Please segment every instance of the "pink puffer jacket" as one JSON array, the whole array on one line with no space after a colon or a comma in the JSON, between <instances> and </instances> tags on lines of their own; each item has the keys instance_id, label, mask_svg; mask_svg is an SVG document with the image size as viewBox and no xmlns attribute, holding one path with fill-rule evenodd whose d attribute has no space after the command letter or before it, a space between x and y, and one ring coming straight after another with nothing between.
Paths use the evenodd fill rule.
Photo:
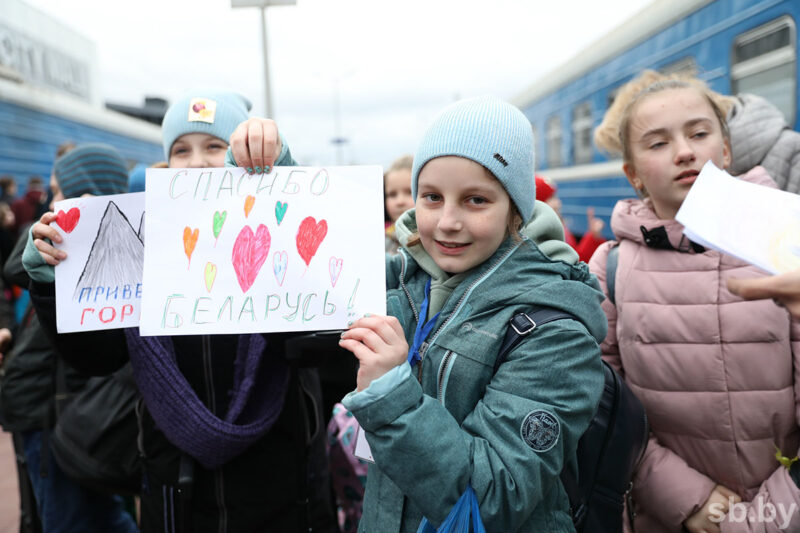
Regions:
<instances>
[{"instance_id":1,"label":"pink puffer jacket","mask_svg":"<svg viewBox=\"0 0 800 533\"><path fill-rule=\"evenodd\" d=\"M800 531L800 491L784 468L775 459L775 444L788 456L796 455L800 441L800 327L771 300L744 302L726 289L726 279L765 276L764 272L733 257L713 251L695 252L677 221L657 219L649 200L622 200L615 207L610 224L620 243L615 289L616 306L606 299L603 304L609 323L609 333L602 347L604 358L620 371L645 407L652 428L651 439L634 482L635 530L643 533L681 532L683 521L700 509L717 483L734 490L750 506L747 519L741 507L721 524L721 532ZM606 261L613 242L602 244L589 263L606 293ZM646 246L641 227L650 230L663 225L674 251ZM770 177L758 166L741 179L775 187ZM791 515L788 524L781 515L768 522L769 511L758 516L758 509L768 509L767 502Z\"/></svg>"}]
</instances>

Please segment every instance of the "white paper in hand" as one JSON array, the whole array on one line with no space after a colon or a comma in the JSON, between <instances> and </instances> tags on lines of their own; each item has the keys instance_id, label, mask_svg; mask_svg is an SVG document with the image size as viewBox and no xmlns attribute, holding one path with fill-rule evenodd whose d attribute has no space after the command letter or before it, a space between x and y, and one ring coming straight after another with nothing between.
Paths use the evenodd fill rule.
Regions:
<instances>
[{"instance_id":1,"label":"white paper in hand","mask_svg":"<svg viewBox=\"0 0 800 533\"><path fill-rule=\"evenodd\" d=\"M781 273L800 268L800 196L740 180L719 169L710 160L703 168L675 217L684 226L686 235L695 242L739 258L774 274Z\"/></svg>"},{"instance_id":2,"label":"white paper in hand","mask_svg":"<svg viewBox=\"0 0 800 533\"><path fill-rule=\"evenodd\" d=\"M359 458L370 462L375 463L371 453L371 450L367 441L364 430L360 426L358 427L356 445L354 452L354 455Z\"/></svg>"}]
</instances>

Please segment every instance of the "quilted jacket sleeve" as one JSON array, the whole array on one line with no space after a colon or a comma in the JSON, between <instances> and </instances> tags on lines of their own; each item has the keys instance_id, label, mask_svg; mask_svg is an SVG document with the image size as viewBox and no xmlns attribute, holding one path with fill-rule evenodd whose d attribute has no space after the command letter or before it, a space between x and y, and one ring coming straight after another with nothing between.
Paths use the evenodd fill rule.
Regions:
<instances>
[{"instance_id":1,"label":"quilted jacket sleeve","mask_svg":"<svg viewBox=\"0 0 800 533\"><path fill-rule=\"evenodd\" d=\"M700 509L707 500L716 485L714 481L692 468L677 454L659 444L656 438L651 435L645 454L634 478L633 500L661 523L673 525L678 527L688 518Z\"/></svg>"},{"instance_id":2,"label":"quilted jacket sleeve","mask_svg":"<svg viewBox=\"0 0 800 533\"><path fill-rule=\"evenodd\" d=\"M758 492L751 502L745 502L739 512L730 512L721 525L721 533L736 533L794 531L800 531L800 490L785 467L779 465L771 476L762 483ZM795 405L796 421L800 427L800 323L796 320L792 320L791 333L793 360ZM770 513L773 508L776 514L774 520L765 520L766 516ZM785 454L790 455L789 451L784 450Z\"/></svg>"}]
</instances>

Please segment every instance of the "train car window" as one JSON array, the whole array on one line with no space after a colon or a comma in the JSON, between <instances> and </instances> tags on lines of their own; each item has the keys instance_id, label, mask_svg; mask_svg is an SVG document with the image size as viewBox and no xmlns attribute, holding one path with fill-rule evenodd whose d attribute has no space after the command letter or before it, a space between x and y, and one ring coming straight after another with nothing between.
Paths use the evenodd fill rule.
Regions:
<instances>
[{"instance_id":1,"label":"train car window","mask_svg":"<svg viewBox=\"0 0 800 533\"><path fill-rule=\"evenodd\" d=\"M573 152L574 164L585 164L591 162L592 156L592 117L591 106L589 102L585 102L575 107L573 114L572 128L573 132Z\"/></svg>"},{"instance_id":2,"label":"train car window","mask_svg":"<svg viewBox=\"0 0 800 533\"><path fill-rule=\"evenodd\" d=\"M788 16L783 16L738 36L734 42L732 54L731 79L731 94L752 93L764 97L782 111L789 125L794 125L796 113L796 59L797 55L796 44L796 28L794 20Z\"/></svg>"},{"instance_id":3,"label":"train car window","mask_svg":"<svg viewBox=\"0 0 800 533\"><path fill-rule=\"evenodd\" d=\"M560 117L556 116L552 116L547 120L546 127L546 137L547 165L549 169L562 166L561 150L562 138L563 137Z\"/></svg>"}]
</instances>

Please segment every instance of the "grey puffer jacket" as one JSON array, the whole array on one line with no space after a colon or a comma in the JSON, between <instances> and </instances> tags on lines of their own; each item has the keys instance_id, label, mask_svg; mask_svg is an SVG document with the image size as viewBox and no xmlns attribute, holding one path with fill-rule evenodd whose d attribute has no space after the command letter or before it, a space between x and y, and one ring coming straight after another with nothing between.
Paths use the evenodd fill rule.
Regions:
<instances>
[{"instance_id":1,"label":"grey puffer jacket","mask_svg":"<svg viewBox=\"0 0 800 533\"><path fill-rule=\"evenodd\" d=\"M735 103L728 116L728 123L730 128L733 159L732 164L728 170L732 175L740 175L757 166L763 166L781 189L793 193L800 193L800 133L791 129L787 124L781 111L762 97L750 94L740 94L734 99Z\"/></svg>"}]
</instances>

